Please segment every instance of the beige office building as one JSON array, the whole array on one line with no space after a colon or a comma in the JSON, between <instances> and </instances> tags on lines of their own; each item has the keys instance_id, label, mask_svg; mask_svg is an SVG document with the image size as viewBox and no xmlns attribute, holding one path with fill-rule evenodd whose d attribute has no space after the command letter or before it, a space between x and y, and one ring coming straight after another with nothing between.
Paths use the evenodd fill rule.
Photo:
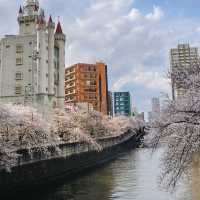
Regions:
<instances>
[{"instance_id":1,"label":"beige office building","mask_svg":"<svg viewBox=\"0 0 200 200\"><path fill-rule=\"evenodd\" d=\"M171 49L170 54L170 63L171 71L179 69L177 70L179 70L191 68L193 63L197 61L199 57L198 52L198 48L196 47L190 47L190 45L188 44L180 44L175 48ZM177 88L175 83L174 82L173 78L172 81L172 95L173 99L177 99L176 98L181 96L185 93L185 89L183 88Z\"/></svg>"},{"instance_id":2,"label":"beige office building","mask_svg":"<svg viewBox=\"0 0 200 200\"><path fill-rule=\"evenodd\" d=\"M51 16L47 22L44 11L40 6L38 0L25 0L24 5L20 7L18 15L19 33L16 35L7 35L0 39L0 102L9 102L17 104L30 104L42 111L47 108L48 111L51 108L57 107L64 110L64 104L65 90L64 86L65 78L65 35L62 31L60 21L56 28Z\"/></svg>"}]
</instances>

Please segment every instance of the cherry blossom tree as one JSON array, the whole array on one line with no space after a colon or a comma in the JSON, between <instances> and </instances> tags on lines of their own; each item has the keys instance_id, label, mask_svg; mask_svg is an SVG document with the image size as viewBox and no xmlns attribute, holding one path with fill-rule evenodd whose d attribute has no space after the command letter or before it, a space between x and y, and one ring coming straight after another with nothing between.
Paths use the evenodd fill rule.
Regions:
<instances>
[{"instance_id":1,"label":"cherry blossom tree","mask_svg":"<svg viewBox=\"0 0 200 200\"><path fill-rule=\"evenodd\" d=\"M100 145L96 142L95 138L92 138L91 134L87 131L92 127L88 126L87 122L91 120L91 117L90 119L85 116L80 110L76 112L75 111L71 112L66 112L59 110L55 110L54 120L54 124L55 132L61 139L64 143L67 143L84 142L91 145L92 146L97 150L101 150L101 149Z\"/></svg>"},{"instance_id":2,"label":"cherry blossom tree","mask_svg":"<svg viewBox=\"0 0 200 200\"><path fill-rule=\"evenodd\" d=\"M184 93L173 101L167 98L167 105L162 111L159 119L157 119L153 122L151 130L154 137L153 136L152 144L154 148L158 147L160 145L165 144L165 148L164 155L162 159L162 173L160 178L161 184L169 189L173 189L177 184L182 177L190 172L192 161L193 163L193 156L200 151L200 63L194 63L192 67L187 69L183 67L178 68L171 72L171 76L175 84L176 88L184 90Z\"/></svg>"},{"instance_id":3,"label":"cherry blossom tree","mask_svg":"<svg viewBox=\"0 0 200 200\"><path fill-rule=\"evenodd\" d=\"M0 104L0 162L0 166L4 165L9 166L15 165L19 156L16 152L21 149L31 150L34 149L41 152L48 152L48 148L51 144L51 146L56 146L60 141L59 137L52 132L51 127L49 123L45 121L42 117L35 109L18 105L4 104Z\"/></svg>"},{"instance_id":4,"label":"cherry blossom tree","mask_svg":"<svg viewBox=\"0 0 200 200\"><path fill-rule=\"evenodd\" d=\"M134 118L122 117L118 117L111 119L96 111L91 111L89 112L75 107L66 111L56 109L49 115L48 119L44 119L40 113L36 109L20 105L0 104L0 167L9 169L14 165L16 165L20 156L17 152L24 150L28 151L30 154L37 152L44 154L47 159L51 154L49 148L52 147L55 149L55 154L62 157L59 147L60 144L71 143L85 143L93 149L99 151L103 150L101 146L97 141L101 138L120 135L125 133L130 129L133 133L141 126L141 122Z\"/></svg>"}]
</instances>

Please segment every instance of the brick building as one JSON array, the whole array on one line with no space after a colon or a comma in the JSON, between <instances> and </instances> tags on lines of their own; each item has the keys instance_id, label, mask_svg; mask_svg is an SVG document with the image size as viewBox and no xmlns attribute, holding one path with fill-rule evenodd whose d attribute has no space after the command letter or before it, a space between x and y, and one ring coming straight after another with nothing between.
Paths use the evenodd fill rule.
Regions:
<instances>
[{"instance_id":1,"label":"brick building","mask_svg":"<svg viewBox=\"0 0 200 200\"><path fill-rule=\"evenodd\" d=\"M72 66L68 68L66 68L65 73L65 102L68 103L88 103L88 104L93 106L94 109L101 112L106 115L108 114L108 92L107 71L107 66L103 63L98 62L100 63L93 64L89 64L79 63Z\"/></svg>"}]
</instances>

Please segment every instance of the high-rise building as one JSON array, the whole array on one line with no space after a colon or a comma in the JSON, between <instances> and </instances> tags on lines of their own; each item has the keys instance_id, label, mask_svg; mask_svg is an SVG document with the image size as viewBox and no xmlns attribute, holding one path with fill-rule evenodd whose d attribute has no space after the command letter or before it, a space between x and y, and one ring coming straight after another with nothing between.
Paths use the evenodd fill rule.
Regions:
<instances>
[{"instance_id":1,"label":"high-rise building","mask_svg":"<svg viewBox=\"0 0 200 200\"><path fill-rule=\"evenodd\" d=\"M113 94L110 90L108 93L108 112L109 116L113 116Z\"/></svg>"},{"instance_id":2,"label":"high-rise building","mask_svg":"<svg viewBox=\"0 0 200 200\"><path fill-rule=\"evenodd\" d=\"M148 111L148 122L151 123L153 122L153 118L151 110L149 113Z\"/></svg>"},{"instance_id":3,"label":"high-rise building","mask_svg":"<svg viewBox=\"0 0 200 200\"><path fill-rule=\"evenodd\" d=\"M140 113L139 113L135 115L137 118L138 119L144 122L145 122L145 114L146 113L142 112Z\"/></svg>"},{"instance_id":4,"label":"high-rise building","mask_svg":"<svg viewBox=\"0 0 200 200\"><path fill-rule=\"evenodd\" d=\"M178 70L186 69L191 68L193 63L197 62L197 61L199 57L198 52L198 48L194 47L190 47L190 45L188 44L179 44L177 48L171 49L170 54L170 59L171 71L173 74L173 71ZM172 98L175 99L185 93L185 89L183 88L177 88L176 84L173 79L172 82Z\"/></svg>"},{"instance_id":5,"label":"high-rise building","mask_svg":"<svg viewBox=\"0 0 200 200\"><path fill-rule=\"evenodd\" d=\"M131 96L129 92L114 92L114 113L116 116L121 115L127 116L131 116L132 113L131 108Z\"/></svg>"},{"instance_id":6,"label":"high-rise building","mask_svg":"<svg viewBox=\"0 0 200 200\"><path fill-rule=\"evenodd\" d=\"M160 102L159 98L155 97L153 98L152 99L152 112L159 113L160 113Z\"/></svg>"},{"instance_id":7,"label":"high-rise building","mask_svg":"<svg viewBox=\"0 0 200 200\"><path fill-rule=\"evenodd\" d=\"M19 33L18 35L7 35L0 40L0 102L10 102L18 104L30 104L38 107L43 110L45 107L51 108L56 107L64 109L64 83L65 61L65 36L62 30L60 22L59 21L55 30L55 24L50 16L48 21L46 21L44 10L40 6L38 0L25 0L24 5L20 7L18 15Z\"/></svg>"},{"instance_id":8,"label":"high-rise building","mask_svg":"<svg viewBox=\"0 0 200 200\"><path fill-rule=\"evenodd\" d=\"M160 102L159 98L154 97L153 99L152 97L152 110L151 115L152 113L152 119L155 119L159 117L160 115Z\"/></svg>"},{"instance_id":9,"label":"high-rise building","mask_svg":"<svg viewBox=\"0 0 200 200\"><path fill-rule=\"evenodd\" d=\"M160 100L159 98L154 97L153 99L152 97L151 104L152 107L150 112L148 112L148 122L151 123L155 120L159 118L161 113Z\"/></svg>"},{"instance_id":10,"label":"high-rise building","mask_svg":"<svg viewBox=\"0 0 200 200\"><path fill-rule=\"evenodd\" d=\"M99 62L95 64L87 64L79 63L72 66L68 68L66 68L65 73L65 102L68 103L74 103L72 104L81 103L87 103L93 106L94 110L101 112L106 115L108 114L108 91L107 70L107 66L103 63Z\"/></svg>"}]
</instances>

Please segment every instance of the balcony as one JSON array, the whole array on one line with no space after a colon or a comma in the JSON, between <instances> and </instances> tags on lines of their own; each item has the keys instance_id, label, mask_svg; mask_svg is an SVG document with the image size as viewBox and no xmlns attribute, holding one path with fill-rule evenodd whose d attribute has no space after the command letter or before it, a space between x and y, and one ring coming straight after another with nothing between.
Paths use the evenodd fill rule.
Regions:
<instances>
[{"instance_id":1,"label":"balcony","mask_svg":"<svg viewBox=\"0 0 200 200\"><path fill-rule=\"evenodd\" d=\"M75 76L68 78L65 79L65 83L71 82L76 80Z\"/></svg>"},{"instance_id":2,"label":"balcony","mask_svg":"<svg viewBox=\"0 0 200 200\"><path fill-rule=\"evenodd\" d=\"M65 88L68 89L75 88L76 86L76 84L74 83L72 84L66 84Z\"/></svg>"},{"instance_id":3,"label":"balcony","mask_svg":"<svg viewBox=\"0 0 200 200\"><path fill-rule=\"evenodd\" d=\"M75 98L71 99L68 99L64 101L67 103L73 103L75 100Z\"/></svg>"},{"instance_id":4,"label":"balcony","mask_svg":"<svg viewBox=\"0 0 200 200\"><path fill-rule=\"evenodd\" d=\"M66 70L66 71L65 75L68 76L69 76L75 73L75 69L71 70Z\"/></svg>"},{"instance_id":5,"label":"balcony","mask_svg":"<svg viewBox=\"0 0 200 200\"><path fill-rule=\"evenodd\" d=\"M75 95L76 93L76 91L74 90L65 90L66 93L64 94L69 95Z\"/></svg>"}]
</instances>

